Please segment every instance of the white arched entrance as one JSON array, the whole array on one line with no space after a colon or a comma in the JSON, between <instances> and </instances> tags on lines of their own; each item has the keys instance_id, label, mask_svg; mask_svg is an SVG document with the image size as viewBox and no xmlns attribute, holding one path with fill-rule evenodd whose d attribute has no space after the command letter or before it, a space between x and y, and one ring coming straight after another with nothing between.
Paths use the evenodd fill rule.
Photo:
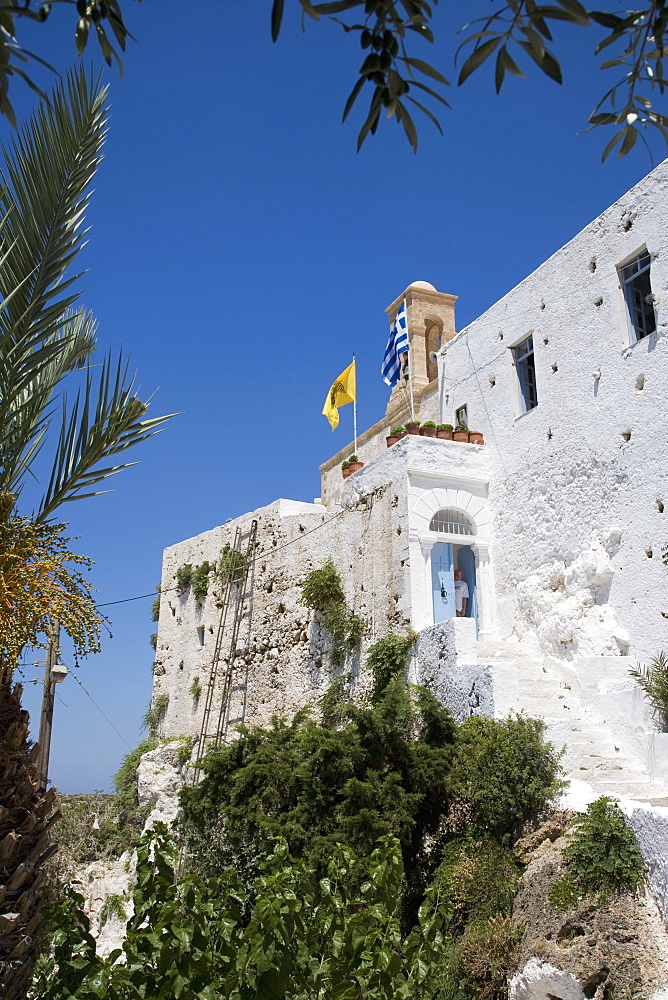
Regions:
<instances>
[{"instance_id":1,"label":"white arched entrance","mask_svg":"<svg viewBox=\"0 0 668 1000\"><path fill-rule=\"evenodd\" d=\"M486 483L448 477L420 474L409 477L409 536L412 614L413 625L418 630L455 615L450 603L454 601L454 592L449 593L449 585L458 553L462 555L460 569L465 565L464 554L470 559L470 572L475 578L475 610L480 634L494 631L493 585L489 553L489 514Z\"/></svg>"}]
</instances>

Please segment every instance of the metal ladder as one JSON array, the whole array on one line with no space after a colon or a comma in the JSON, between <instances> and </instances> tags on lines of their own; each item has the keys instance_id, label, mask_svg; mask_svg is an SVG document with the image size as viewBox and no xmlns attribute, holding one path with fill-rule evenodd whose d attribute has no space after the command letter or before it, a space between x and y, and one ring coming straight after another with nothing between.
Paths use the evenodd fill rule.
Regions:
<instances>
[{"instance_id":1,"label":"metal ladder","mask_svg":"<svg viewBox=\"0 0 668 1000\"><path fill-rule=\"evenodd\" d=\"M257 521L253 520L248 531L243 533L237 525L233 546L230 552L231 564L223 595L221 611L207 687L203 715L197 747L198 763L208 748L218 748L225 742L229 725L229 713L235 662L237 655L237 645L242 621L244 603L250 596L248 584L252 576L257 530ZM188 784L195 785L201 776L201 769L197 763L189 769ZM223 655L226 630L231 611L232 617L227 656ZM214 710L216 691L220 685L220 704L217 716Z\"/></svg>"}]
</instances>

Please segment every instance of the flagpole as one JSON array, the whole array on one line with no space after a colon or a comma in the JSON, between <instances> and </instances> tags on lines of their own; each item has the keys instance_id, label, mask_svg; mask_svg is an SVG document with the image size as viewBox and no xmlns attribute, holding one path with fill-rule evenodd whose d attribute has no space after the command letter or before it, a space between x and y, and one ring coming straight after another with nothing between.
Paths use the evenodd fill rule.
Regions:
<instances>
[{"instance_id":1,"label":"flagpole","mask_svg":"<svg viewBox=\"0 0 668 1000\"><path fill-rule=\"evenodd\" d=\"M356 366L355 368L355 397L353 401L354 427L354 454L357 455L357 420L356 405L357 385ZM355 364L355 354L353 351L353 364Z\"/></svg>"},{"instance_id":2,"label":"flagpole","mask_svg":"<svg viewBox=\"0 0 668 1000\"><path fill-rule=\"evenodd\" d=\"M410 396L411 410L411 417L412 421L415 421L414 399L413 392L412 372L411 357L411 353L410 344L407 352L408 356L408 363L409 385Z\"/></svg>"}]
</instances>

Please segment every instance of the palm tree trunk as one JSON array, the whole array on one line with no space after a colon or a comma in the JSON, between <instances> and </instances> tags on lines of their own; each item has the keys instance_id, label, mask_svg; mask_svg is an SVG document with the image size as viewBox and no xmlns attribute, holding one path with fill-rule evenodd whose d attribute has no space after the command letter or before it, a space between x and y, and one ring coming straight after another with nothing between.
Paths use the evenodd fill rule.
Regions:
<instances>
[{"instance_id":1,"label":"palm tree trunk","mask_svg":"<svg viewBox=\"0 0 668 1000\"><path fill-rule=\"evenodd\" d=\"M59 814L54 810L55 790L40 789L34 762L37 746L29 741L28 730L29 715L21 706L22 685L13 683L11 670L0 665L0 996L5 1000L24 1000L31 981L38 950L38 934L43 923L41 911L48 901L48 888L43 870L44 861L58 848L50 842L49 829Z\"/></svg>"}]
</instances>

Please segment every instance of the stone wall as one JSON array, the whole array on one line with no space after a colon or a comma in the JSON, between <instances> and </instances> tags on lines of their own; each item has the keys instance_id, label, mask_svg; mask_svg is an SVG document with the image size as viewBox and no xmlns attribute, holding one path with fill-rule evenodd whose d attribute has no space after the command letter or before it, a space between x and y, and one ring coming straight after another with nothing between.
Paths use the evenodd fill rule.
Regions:
<instances>
[{"instance_id":1,"label":"stone wall","mask_svg":"<svg viewBox=\"0 0 668 1000\"><path fill-rule=\"evenodd\" d=\"M399 628L410 620L410 607L407 599L406 532L401 539L401 525L406 519L406 483L385 481L358 497L352 490L337 513L332 514L320 505L281 500L244 517L167 549L164 554L153 702L165 694L170 698L160 729L161 735L198 734L220 613L222 588L212 582L206 599L197 603L190 590L180 593L174 576L180 565L216 561L224 544L232 541L237 523L246 531L254 518L258 523L257 547L251 570L252 598L244 607L230 712L232 723L244 720L249 724L266 724L275 713L290 715L322 694L337 673L350 671L356 684L365 650L377 638ZM349 656L344 668L332 668L329 655L331 643L321 624L320 615L301 605L299 583L330 556L341 575L348 608L365 621L365 633L359 654ZM191 694L195 677L203 691L198 700Z\"/></svg>"}]
</instances>

